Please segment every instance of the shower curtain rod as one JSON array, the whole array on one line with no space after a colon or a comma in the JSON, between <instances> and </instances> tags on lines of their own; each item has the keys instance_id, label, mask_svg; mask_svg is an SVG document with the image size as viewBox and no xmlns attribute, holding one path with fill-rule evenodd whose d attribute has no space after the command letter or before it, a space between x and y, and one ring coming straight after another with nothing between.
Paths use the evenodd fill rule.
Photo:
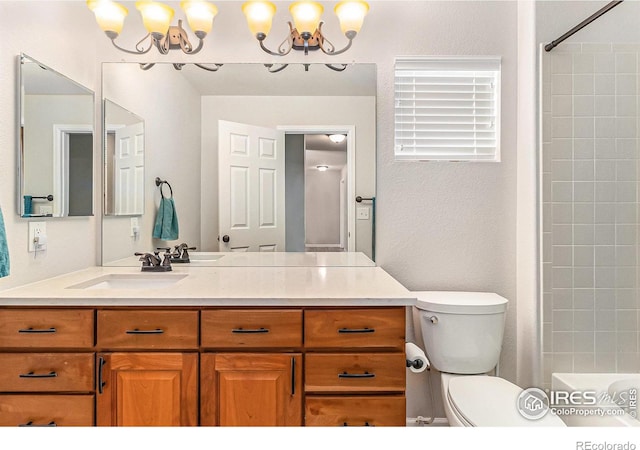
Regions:
<instances>
[{"instance_id":1,"label":"shower curtain rod","mask_svg":"<svg viewBox=\"0 0 640 450\"><path fill-rule=\"evenodd\" d=\"M620 0L618 1L612 1L592 15L555 40L545 45L544 49L547 52L551 51L555 47L566 39L574 34L612 9L617 6L625 0Z\"/></svg>"}]
</instances>

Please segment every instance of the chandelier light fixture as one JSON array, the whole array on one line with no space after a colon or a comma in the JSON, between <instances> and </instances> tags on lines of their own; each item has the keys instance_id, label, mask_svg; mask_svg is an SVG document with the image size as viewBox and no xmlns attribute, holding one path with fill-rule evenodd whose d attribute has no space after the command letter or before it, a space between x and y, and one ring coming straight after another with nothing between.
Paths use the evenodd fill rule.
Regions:
<instances>
[{"instance_id":1,"label":"chandelier light fixture","mask_svg":"<svg viewBox=\"0 0 640 450\"><path fill-rule=\"evenodd\" d=\"M134 51L119 46L115 41L121 32L128 12L127 8L111 0L87 0L87 6L95 14L98 24L112 42L115 47L122 51L133 54L146 54L153 46L162 54L166 54L172 49L181 49L184 53L191 54L197 53L202 49L204 39L211 30L213 25L213 21L218 11L216 6L206 1L198 0L182 1L180 5L186 16L190 28L199 40L198 46L194 47L189 40L186 30L182 26L182 20L178 20L178 26L170 26L175 10L160 2L148 0L139 1L135 4L141 15L148 34L137 43ZM145 43L149 41L145 49Z\"/></svg>"},{"instance_id":2,"label":"chandelier light fixture","mask_svg":"<svg viewBox=\"0 0 640 450\"><path fill-rule=\"evenodd\" d=\"M321 4L313 1L298 1L291 4L289 8L294 23L288 21L289 29L289 34L278 47L276 52L265 47L264 41L270 32L276 8L273 3L266 1L249 1L243 4L242 9L246 17L251 32L259 42L261 48L270 55L279 56L287 55L291 50L303 50L306 56L310 50L320 50L328 55L338 55L348 50L363 25L364 18L370 8L364 0L341 1L334 7L334 12L338 17L341 29L348 41L345 47L339 50L323 35L321 18L324 8Z\"/></svg>"}]
</instances>

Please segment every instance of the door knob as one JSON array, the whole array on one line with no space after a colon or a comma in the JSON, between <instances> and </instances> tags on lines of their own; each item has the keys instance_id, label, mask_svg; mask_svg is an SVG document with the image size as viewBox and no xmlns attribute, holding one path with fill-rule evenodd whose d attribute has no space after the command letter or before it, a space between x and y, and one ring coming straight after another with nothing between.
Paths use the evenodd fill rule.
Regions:
<instances>
[{"instance_id":1,"label":"door knob","mask_svg":"<svg viewBox=\"0 0 640 450\"><path fill-rule=\"evenodd\" d=\"M222 240L224 243L228 243L230 241L230 237L228 235L224 235L222 238Z\"/></svg>"}]
</instances>

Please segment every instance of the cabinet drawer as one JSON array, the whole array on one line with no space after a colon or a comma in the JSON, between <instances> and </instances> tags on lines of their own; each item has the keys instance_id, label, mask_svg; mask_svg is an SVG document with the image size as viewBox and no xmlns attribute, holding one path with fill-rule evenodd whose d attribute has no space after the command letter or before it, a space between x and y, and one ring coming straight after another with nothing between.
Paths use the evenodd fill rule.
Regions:
<instances>
[{"instance_id":1,"label":"cabinet drawer","mask_svg":"<svg viewBox=\"0 0 640 450\"><path fill-rule=\"evenodd\" d=\"M405 388L406 363L404 353L364 353L362 354L307 354L305 362L305 391L310 392L403 392Z\"/></svg>"},{"instance_id":2,"label":"cabinet drawer","mask_svg":"<svg viewBox=\"0 0 640 450\"><path fill-rule=\"evenodd\" d=\"M198 311L135 311L105 310L98 312L98 335L97 339L99 347L113 349L189 349L198 347Z\"/></svg>"},{"instance_id":3,"label":"cabinet drawer","mask_svg":"<svg viewBox=\"0 0 640 450\"><path fill-rule=\"evenodd\" d=\"M353 310L311 310L305 311L305 344L307 348L374 348L403 349L405 340L405 314L404 307L396 308L361 309Z\"/></svg>"},{"instance_id":4,"label":"cabinet drawer","mask_svg":"<svg viewBox=\"0 0 640 450\"><path fill-rule=\"evenodd\" d=\"M231 348L298 347L302 346L302 310L208 310L202 312L201 320L202 346L206 347Z\"/></svg>"},{"instance_id":5,"label":"cabinet drawer","mask_svg":"<svg viewBox=\"0 0 640 450\"><path fill-rule=\"evenodd\" d=\"M393 396L367 397L317 397L307 396L305 404L305 426L406 426L406 413L405 398Z\"/></svg>"},{"instance_id":6,"label":"cabinet drawer","mask_svg":"<svg viewBox=\"0 0 640 450\"><path fill-rule=\"evenodd\" d=\"M40 309L34 310L12 309L10 310L0 310L0 348L24 347L29 348L87 348L93 346L94 328L94 314L92 310L56 310Z\"/></svg>"},{"instance_id":7,"label":"cabinet drawer","mask_svg":"<svg viewBox=\"0 0 640 450\"><path fill-rule=\"evenodd\" d=\"M94 426L94 395L0 395L0 426Z\"/></svg>"},{"instance_id":8,"label":"cabinet drawer","mask_svg":"<svg viewBox=\"0 0 640 450\"><path fill-rule=\"evenodd\" d=\"M75 392L92 391L94 387L93 379L94 369L94 353L0 353L0 392L51 392L70 391Z\"/></svg>"}]
</instances>

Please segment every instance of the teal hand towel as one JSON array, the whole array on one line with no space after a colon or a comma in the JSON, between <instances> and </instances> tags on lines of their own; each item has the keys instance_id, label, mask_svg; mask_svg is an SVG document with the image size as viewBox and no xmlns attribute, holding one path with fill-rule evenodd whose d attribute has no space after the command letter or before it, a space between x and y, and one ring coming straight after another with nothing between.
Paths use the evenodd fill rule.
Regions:
<instances>
[{"instance_id":1,"label":"teal hand towel","mask_svg":"<svg viewBox=\"0 0 640 450\"><path fill-rule=\"evenodd\" d=\"M0 277L5 277L9 275L10 269L10 263L8 245L5 227L4 221L1 209L0 210Z\"/></svg>"},{"instance_id":2,"label":"teal hand towel","mask_svg":"<svg viewBox=\"0 0 640 450\"><path fill-rule=\"evenodd\" d=\"M178 239L179 233L179 228L175 205L173 198L167 198L163 197L160 201L153 232L153 238L164 240L174 240Z\"/></svg>"}]
</instances>

